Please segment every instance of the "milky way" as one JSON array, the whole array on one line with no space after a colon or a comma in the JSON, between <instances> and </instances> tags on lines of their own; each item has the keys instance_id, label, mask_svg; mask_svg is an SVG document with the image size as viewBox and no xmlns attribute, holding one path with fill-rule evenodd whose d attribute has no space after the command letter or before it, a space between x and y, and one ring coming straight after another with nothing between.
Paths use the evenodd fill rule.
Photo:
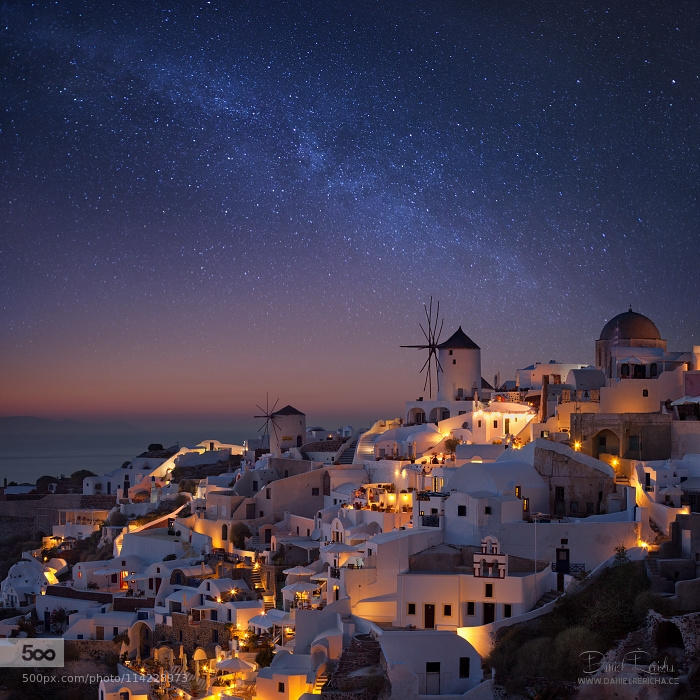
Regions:
<instances>
[{"instance_id":1,"label":"milky way","mask_svg":"<svg viewBox=\"0 0 700 700\"><path fill-rule=\"evenodd\" d=\"M431 294L441 299L448 328L461 324L482 348L484 373L508 373L535 360L592 361L593 342L607 318L631 306L653 318L673 350L700 341L698 250L698 3L237 2L181 3L21 2L2 4L1 256L3 381L8 389L0 411L41 413L100 410L159 412L244 411L268 386L321 411L346 400L350 406L392 406L419 391L418 357L397 347L418 340L421 305Z\"/></svg>"}]
</instances>

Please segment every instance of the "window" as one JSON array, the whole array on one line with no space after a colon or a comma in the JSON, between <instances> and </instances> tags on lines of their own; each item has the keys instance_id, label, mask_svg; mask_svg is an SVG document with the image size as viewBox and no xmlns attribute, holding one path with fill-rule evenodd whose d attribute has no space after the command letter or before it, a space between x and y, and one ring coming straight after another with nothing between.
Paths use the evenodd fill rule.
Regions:
<instances>
[{"instance_id":1,"label":"window","mask_svg":"<svg viewBox=\"0 0 700 700\"><path fill-rule=\"evenodd\" d=\"M498 421L497 419L493 421L493 427L496 428L498 427Z\"/></svg>"},{"instance_id":2,"label":"window","mask_svg":"<svg viewBox=\"0 0 700 700\"><path fill-rule=\"evenodd\" d=\"M271 490L270 488L266 488L266 499L268 499L268 501L271 497Z\"/></svg>"},{"instance_id":3,"label":"window","mask_svg":"<svg viewBox=\"0 0 700 700\"><path fill-rule=\"evenodd\" d=\"M426 662L426 673L440 673L440 662Z\"/></svg>"},{"instance_id":4,"label":"window","mask_svg":"<svg viewBox=\"0 0 700 700\"><path fill-rule=\"evenodd\" d=\"M529 511L529 498L524 498L523 501L523 511Z\"/></svg>"},{"instance_id":5,"label":"window","mask_svg":"<svg viewBox=\"0 0 700 700\"><path fill-rule=\"evenodd\" d=\"M650 366L650 377L656 377L658 373L658 367L656 363L652 363Z\"/></svg>"},{"instance_id":6,"label":"window","mask_svg":"<svg viewBox=\"0 0 700 700\"><path fill-rule=\"evenodd\" d=\"M415 615L416 613L416 604L414 603L408 603L407 606L407 614L410 615Z\"/></svg>"},{"instance_id":7,"label":"window","mask_svg":"<svg viewBox=\"0 0 700 700\"><path fill-rule=\"evenodd\" d=\"M482 426L482 421L480 420L478 420L478 426L476 427L481 428Z\"/></svg>"},{"instance_id":8,"label":"window","mask_svg":"<svg viewBox=\"0 0 700 700\"><path fill-rule=\"evenodd\" d=\"M120 700L129 700L130 696L130 694L128 690L126 691L124 691L120 692L119 696Z\"/></svg>"},{"instance_id":9,"label":"window","mask_svg":"<svg viewBox=\"0 0 700 700\"><path fill-rule=\"evenodd\" d=\"M509 619L512 615L512 608L511 604L504 604L504 617Z\"/></svg>"},{"instance_id":10,"label":"window","mask_svg":"<svg viewBox=\"0 0 700 700\"><path fill-rule=\"evenodd\" d=\"M459 678L468 678L470 673L470 661L469 657L460 657L459 662Z\"/></svg>"},{"instance_id":11,"label":"window","mask_svg":"<svg viewBox=\"0 0 700 700\"><path fill-rule=\"evenodd\" d=\"M515 488L515 497L517 498L521 498L522 494L521 486L520 485L516 485Z\"/></svg>"},{"instance_id":12,"label":"window","mask_svg":"<svg viewBox=\"0 0 700 700\"><path fill-rule=\"evenodd\" d=\"M453 359L452 361L453 365L456 365L456 359Z\"/></svg>"},{"instance_id":13,"label":"window","mask_svg":"<svg viewBox=\"0 0 700 700\"><path fill-rule=\"evenodd\" d=\"M285 683L283 682L278 682L278 692L280 693L284 693L285 691Z\"/></svg>"},{"instance_id":14,"label":"window","mask_svg":"<svg viewBox=\"0 0 700 700\"><path fill-rule=\"evenodd\" d=\"M259 511L259 516L260 518L264 517L264 511L260 510L262 511Z\"/></svg>"},{"instance_id":15,"label":"window","mask_svg":"<svg viewBox=\"0 0 700 700\"><path fill-rule=\"evenodd\" d=\"M113 629L113 637L118 635L119 632L118 627L114 626Z\"/></svg>"},{"instance_id":16,"label":"window","mask_svg":"<svg viewBox=\"0 0 700 700\"><path fill-rule=\"evenodd\" d=\"M318 496L319 494L319 488L317 487L312 487L312 496Z\"/></svg>"},{"instance_id":17,"label":"window","mask_svg":"<svg viewBox=\"0 0 700 700\"><path fill-rule=\"evenodd\" d=\"M485 597L488 598L492 598L493 596L493 584L489 583L485 584Z\"/></svg>"},{"instance_id":18,"label":"window","mask_svg":"<svg viewBox=\"0 0 700 700\"><path fill-rule=\"evenodd\" d=\"M457 510L457 515L460 517L464 517L468 514L467 513L466 505L458 505Z\"/></svg>"},{"instance_id":19,"label":"window","mask_svg":"<svg viewBox=\"0 0 700 700\"><path fill-rule=\"evenodd\" d=\"M490 506L486 506L484 511L486 515L491 515L491 508Z\"/></svg>"},{"instance_id":20,"label":"window","mask_svg":"<svg viewBox=\"0 0 700 700\"><path fill-rule=\"evenodd\" d=\"M446 617L451 617L451 605L446 603L443 607L443 615Z\"/></svg>"},{"instance_id":21,"label":"window","mask_svg":"<svg viewBox=\"0 0 700 700\"><path fill-rule=\"evenodd\" d=\"M648 397L649 395L648 389L643 389L642 392L643 397Z\"/></svg>"}]
</instances>

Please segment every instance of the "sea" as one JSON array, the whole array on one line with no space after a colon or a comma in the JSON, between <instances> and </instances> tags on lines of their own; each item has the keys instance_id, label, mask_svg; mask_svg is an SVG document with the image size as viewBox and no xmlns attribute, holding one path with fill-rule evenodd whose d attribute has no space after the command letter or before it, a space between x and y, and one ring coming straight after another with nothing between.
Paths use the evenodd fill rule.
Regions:
<instances>
[{"instance_id":1,"label":"sea","mask_svg":"<svg viewBox=\"0 0 700 700\"><path fill-rule=\"evenodd\" d=\"M193 446L204 440L215 439L242 445L245 434L229 427L226 431L216 430L177 428L149 430L127 426L103 431L94 425L82 430L74 422L57 425L53 422L10 421L6 418L0 418L0 486L6 481L22 484L34 484L38 478L44 475L54 476L69 475L77 470L86 469L100 475L120 467L123 462L132 459L146 450L151 443L158 443L164 446Z\"/></svg>"}]
</instances>

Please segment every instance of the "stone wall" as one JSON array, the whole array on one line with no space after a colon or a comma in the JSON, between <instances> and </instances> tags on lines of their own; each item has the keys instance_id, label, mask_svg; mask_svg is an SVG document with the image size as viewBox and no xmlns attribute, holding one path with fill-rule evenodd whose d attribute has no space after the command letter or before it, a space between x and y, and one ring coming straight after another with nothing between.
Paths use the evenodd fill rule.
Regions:
<instances>
[{"instance_id":1,"label":"stone wall","mask_svg":"<svg viewBox=\"0 0 700 700\"><path fill-rule=\"evenodd\" d=\"M110 640L64 640L65 658L70 659L86 660L87 659L109 661L111 657L117 660L120 649L120 645L116 644Z\"/></svg>"},{"instance_id":2,"label":"stone wall","mask_svg":"<svg viewBox=\"0 0 700 700\"><path fill-rule=\"evenodd\" d=\"M167 642L175 644L182 644L187 654L191 655L198 646L206 648L217 644L223 648L227 648L230 637L230 633L227 627L229 623L216 621L217 622L207 620L194 623L189 621L189 616L183 613L171 613L172 626L160 624L155 625L154 637L154 647L163 642ZM214 632L218 632L218 640L215 639Z\"/></svg>"},{"instance_id":3,"label":"stone wall","mask_svg":"<svg viewBox=\"0 0 700 700\"><path fill-rule=\"evenodd\" d=\"M615 483L613 479L594 467L584 463L569 455L543 448L537 447L535 451L534 464L536 471L547 481L549 488L549 512L554 515L581 517L587 515L606 512L607 497L616 491ZM555 501L556 487L564 487L564 512L558 511ZM576 510L571 509L572 502L576 504Z\"/></svg>"}]
</instances>

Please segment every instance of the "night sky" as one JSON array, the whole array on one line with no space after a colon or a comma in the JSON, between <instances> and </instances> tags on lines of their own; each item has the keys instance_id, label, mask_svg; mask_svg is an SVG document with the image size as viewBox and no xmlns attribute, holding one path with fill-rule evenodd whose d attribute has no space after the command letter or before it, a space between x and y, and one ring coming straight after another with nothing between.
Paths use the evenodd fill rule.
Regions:
<instances>
[{"instance_id":1,"label":"night sky","mask_svg":"<svg viewBox=\"0 0 700 700\"><path fill-rule=\"evenodd\" d=\"M534 360L592 362L594 342L606 320L631 306L654 319L673 351L700 342L698 115L698 2L292 2L14 2L0 7L1 91L0 414L52 416L250 416L267 392L306 411L312 423L330 417L398 415L403 401L422 394L421 355L398 345L420 342L421 305L431 296L441 299L446 337L459 325L481 346L484 375L508 377Z\"/></svg>"}]
</instances>

